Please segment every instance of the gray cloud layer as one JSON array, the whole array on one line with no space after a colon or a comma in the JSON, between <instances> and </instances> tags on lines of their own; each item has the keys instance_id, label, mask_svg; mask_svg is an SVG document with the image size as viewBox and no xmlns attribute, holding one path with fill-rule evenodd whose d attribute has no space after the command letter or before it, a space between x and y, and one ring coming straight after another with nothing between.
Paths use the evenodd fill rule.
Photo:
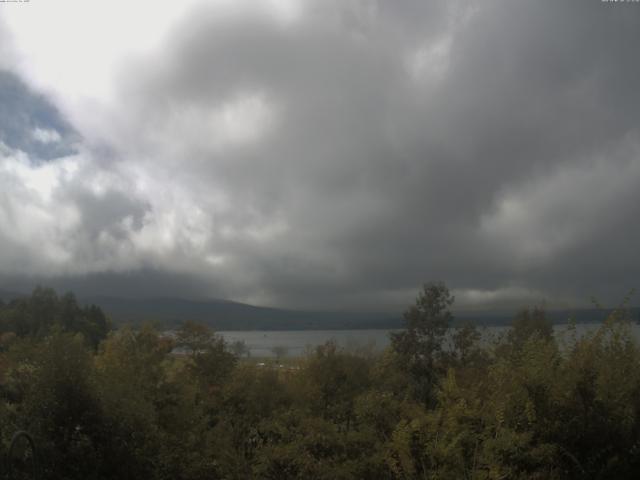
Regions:
<instances>
[{"instance_id":1,"label":"gray cloud layer","mask_svg":"<svg viewBox=\"0 0 640 480\"><path fill-rule=\"evenodd\" d=\"M123 278L157 286L153 292L219 296L267 304L327 308L397 308L411 300L418 285L427 279L445 279L468 305L495 305L511 300L579 303L593 293L610 302L637 285L639 270L637 206L640 202L639 74L636 51L640 34L640 6L594 2L353 2L307 2L299 18L285 25L255 12L222 17L203 7L174 29L168 43L156 54L125 63L117 85L117 107L104 113L103 145L81 144L75 153L58 151L54 185L50 193L24 186L37 168L19 157L35 155L25 143L5 141L0 179L7 188L0 196L0 210L9 226L0 232L11 253L0 256L7 280L19 278L21 270L55 279L93 278L97 293L110 293ZM68 211L67 223L40 219L23 225L6 212L25 215L24 206ZM1 118L5 134L21 139L29 122L18 125ZM11 221L22 225L23 235L10 234ZM56 120L44 126L66 135ZM17 163L29 170L21 176L15 173Z\"/></svg>"}]
</instances>

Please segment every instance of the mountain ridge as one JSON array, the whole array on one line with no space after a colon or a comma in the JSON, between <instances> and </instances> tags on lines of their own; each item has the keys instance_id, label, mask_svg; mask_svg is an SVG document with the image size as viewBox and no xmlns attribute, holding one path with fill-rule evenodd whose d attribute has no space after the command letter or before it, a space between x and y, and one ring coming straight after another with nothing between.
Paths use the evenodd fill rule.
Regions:
<instances>
[{"instance_id":1,"label":"mountain ridge","mask_svg":"<svg viewBox=\"0 0 640 480\"><path fill-rule=\"evenodd\" d=\"M367 329L391 329L403 327L402 313L393 314L373 312L309 311L257 306L224 299L190 299L178 297L153 297L133 298L103 295L78 296L78 301L85 305L94 304L103 309L116 325L130 324L137 325L147 322L159 324L166 328L173 328L188 320L204 323L216 330L344 330ZM518 311L454 311L454 325L470 323L480 326L508 326ZM547 317L553 324L567 324L572 318L577 323L597 323L603 321L613 309L581 308L583 309L569 309L547 310ZM0 290L0 299L7 300L26 296L29 294L8 290ZM637 321L640 317L640 307L633 307L629 309L632 319Z\"/></svg>"}]
</instances>

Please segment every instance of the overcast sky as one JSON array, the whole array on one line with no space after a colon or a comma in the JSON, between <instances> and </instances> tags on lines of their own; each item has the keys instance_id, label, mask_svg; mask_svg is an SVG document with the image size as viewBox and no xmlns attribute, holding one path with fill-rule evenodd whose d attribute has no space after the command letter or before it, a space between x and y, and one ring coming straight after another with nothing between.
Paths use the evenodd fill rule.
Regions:
<instances>
[{"instance_id":1,"label":"overcast sky","mask_svg":"<svg viewBox=\"0 0 640 480\"><path fill-rule=\"evenodd\" d=\"M592 295L614 304L640 284L640 4L593 1L403 1L295 0L198 2L32 0L28 3L0 3L0 289L29 289L38 282L89 294L226 298L261 305L320 309L399 310L413 301L421 282L443 279L454 291L460 308L485 308L545 301L551 306L584 306Z\"/></svg>"}]
</instances>

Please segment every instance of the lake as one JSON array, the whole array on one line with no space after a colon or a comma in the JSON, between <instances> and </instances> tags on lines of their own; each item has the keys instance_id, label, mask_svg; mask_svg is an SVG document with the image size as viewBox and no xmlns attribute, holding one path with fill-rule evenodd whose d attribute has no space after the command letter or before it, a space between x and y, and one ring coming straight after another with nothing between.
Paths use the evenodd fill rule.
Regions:
<instances>
[{"instance_id":1,"label":"lake","mask_svg":"<svg viewBox=\"0 0 640 480\"><path fill-rule=\"evenodd\" d=\"M285 347L288 356L297 356L304 355L307 350L323 344L333 339L338 345L351 349L368 348L380 351L390 344L389 334L392 330L383 330L322 330L282 331L223 331L217 332L229 343L237 341L244 341L250 352L251 356L260 357L270 357L275 355L272 351L275 347Z\"/></svg>"},{"instance_id":2,"label":"lake","mask_svg":"<svg viewBox=\"0 0 640 480\"><path fill-rule=\"evenodd\" d=\"M381 351L390 344L389 333L398 330L378 329L380 330L371 329L367 330L346 330L258 331L223 331L217 332L229 343L242 340L248 348L252 357L274 357L273 349L277 347L285 347L288 356L297 356L304 355L308 350L332 340L342 347L352 350L368 350ZM488 341L505 332L508 327L498 326L494 327L480 327L484 340ZM577 324L576 329L578 336L597 328L601 324ZM566 330L567 325L555 325L554 329L559 336ZM633 330L636 338L640 340L640 325L633 325Z\"/></svg>"}]
</instances>

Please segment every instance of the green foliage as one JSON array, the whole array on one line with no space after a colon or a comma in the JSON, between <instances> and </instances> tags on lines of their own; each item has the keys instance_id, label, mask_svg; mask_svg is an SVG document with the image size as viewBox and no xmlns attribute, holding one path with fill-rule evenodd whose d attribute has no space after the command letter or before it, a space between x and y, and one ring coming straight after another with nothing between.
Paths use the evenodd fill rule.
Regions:
<instances>
[{"instance_id":1,"label":"green foliage","mask_svg":"<svg viewBox=\"0 0 640 480\"><path fill-rule=\"evenodd\" d=\"M409 308L404 314L406 329L401 332L392 334L391 338L393 350L399 355L401 363L412 378L416 398L428 405L432 405L435 400L437 383L445 369L443 350L444 339L453 317L450 311L454 298L443 283L432 283L424 285L414 305Z\"/></svg>"},{"instance_id":2,"label":"green foliage","mask_svg":"<svg viewBox=\"0 0 640 480\"><path fill-rule=\"evenodd\" d=\"M521 310L514 320L511 329L508 334L508 340L515 349L520 349L528 341L531 336L536 335L546 341L551 341L553 337L553 327L550 321L547 320L545 312L541 307L534 307Z\"/></svg>"},{"instance_id":3,"label":"green foliage","mask_svg":"<svg viewBox=\"0 0 640 480\"><path fill-rule=\"evenodd\" d=\"M13 414L13 422L16 427L30 430L38 439L44 457L49 461L45 463L45 475L51 476L53 472L63 477L78 478L91 478L93 471L90 463L99 463L100 459L97 451L102 425L100 407L93 375L92 353L86 349L82 336L61 332L59 328L55 330L40 343L24 340L14 344L7 355L10 359L10 366L5 376L4 388L7 393L6 404ZM85 458L86 462L77 462L77 458Z\"/></svg>"},{"instance_id":4,"label":"green foliage","mask_svg":"<svg viewBox=\"0 0 640 480\"><path fill-rule=\"evenodd\" d=\"M237 361L237 357L229 351L222 337L218 336L206 325L188 321L177 331L176 340L176 346L184 351L187 357L185 362L186 369L199 383L204 395L209 395L221 389L223 384L231 373Z\"/></svg>"},{"instance_id":5,"label":"green foliage","mask_svg":"<svg viewBox=\"0 0 640 480\"><path fill-rule=\"evenodd\" d=\"M314 413L325 419L330 419L339 424L344 424L344 428L349 429L354 417L354 403L356 396L367 389L369 382L368 372L369 368L368 362L364 359L342 351L338 347L335 342L330 341L316 348L315 352L309 356L303 365L298 379L302 384L304 401Z\"/></svg>"},{"instance_id":6,"label":"green foliage","mask_svg":"<svg viewBox=\"0 0 640 480\"><path fill-rule=\"evenodd\" d=\"M0 333L13 332L19 337L43 338L50 334L56 328L66 332L81 333L88 344L94 348L106 337L111 328L110 322L100 308L94 305L81 307L72 293L67 293L59 297L53 289L37 287L29 297L15 299L6 304L0 304Z\"/></svg>"},{"instance_id":7,"label":"green foliage","mask_svg":"<svg viewBox=\"0 0 640 480\"><path fill-rule=\"evenodd\" d=\"M341 479L345 480L444 479L633 479L640 473L640 349L624 309L617 309L603 324L582 335L573 325L555 336L541 308L522 310L507 334L489 344L472 325L450 328L452 296L443 284L429 284L406 314L407 329L392 338L392 346L381 354L341 348L331 341L298 359L288 358L286 366L237 360L242 349L230 347L209 328L187 321L174 336L157 332L153 327L123 328L109 333L95 350L88 325L100 325L99 314L76 306L73 296L57 297L52 291L40 290L31 297L1 307L3 332L0 336L0 429L2 443L6 446L9 432L24 428L32 432L39 443L47 479L238 479Z\"/></svg>"}]
</instances>

